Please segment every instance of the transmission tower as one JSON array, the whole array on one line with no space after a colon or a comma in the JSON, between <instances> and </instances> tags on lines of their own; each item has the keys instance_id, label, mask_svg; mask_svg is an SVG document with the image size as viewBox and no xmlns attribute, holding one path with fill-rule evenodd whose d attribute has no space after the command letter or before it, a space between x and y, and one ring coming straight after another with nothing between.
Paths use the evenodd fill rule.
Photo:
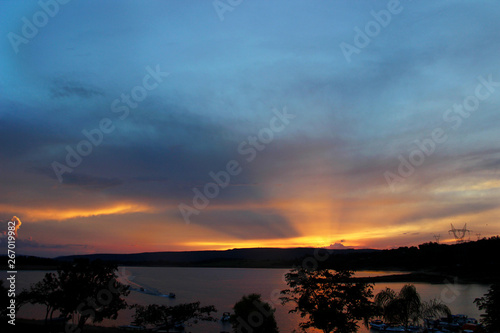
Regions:
<instances>
[{"instance_id":1,"label":"transmission tower","mask_svg":"<svg viewBox=\"0 0 500 333\"><path fill-rule=\"evenodd\" d=\"M439 234L437 235L435 235L433 236L437 244L438 243L439 243L441 235Z\"/></svg>"},{"instance_id":2,"label":"transmission tower","mask_svg":"<svg viewBox=\"0 0 500 333\"><path fill-rule=\"evenodd\" d=\"M476 233L477 238L478 242L481 238L481 233Z\"/></svg>"},{"instance_id":3,"label":"transmission tower","mask_svg":"<svg viewBox=\"0 0 500 333\"><path fill-rule=\"evenodd\" d=\"M465 238L464 240L466 234L469 234L469 239L470 237L471 230L467 229L467 225L466 223L462 229L456 229L451 223L451 230L449 230L449 233L453 233L454 237L455 237L456 243L463 243L465 242Z\"/></svg>"}]
</instances>

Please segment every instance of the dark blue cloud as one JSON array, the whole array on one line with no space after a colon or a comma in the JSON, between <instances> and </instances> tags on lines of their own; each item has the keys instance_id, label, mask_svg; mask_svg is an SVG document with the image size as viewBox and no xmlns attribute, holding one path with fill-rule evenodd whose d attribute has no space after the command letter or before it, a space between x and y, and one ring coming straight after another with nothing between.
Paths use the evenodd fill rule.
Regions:
<instances>
[{"instance_id":1,"label":"dark blue cloud","mask_svg":"<svg viewBox=\"0 0 500 333\"><path fill-rule=\"evenodd\" d=\"M235 206L226 212L204 211L199 224L241 239L292 237L299 234L282 214L258 209L253 212L240 208L246 204L265 204L292 195L284 190L275 190L276 183L292 189L297 184L329 185L335 179L342 179L345 196L362 193L387 193L383 172L398 168L398 157L415 149L414 140L424 140L436 127L446 128L449 138L405 184L405 191L430 193L440 184L458 176L482 178L497 171L500 159L493 152L498 146L500 88L455 132L443 119L443 112L473 93L479 76L491 76L499 82L498 3L491 1L479 6L470 2L438 3L431 1L402 1L403 10L348 63L338 45L342 42L354 43L355 29L374 19L370 12L384 9L387 4L367 1L310 3L284 0L243 2L221 22L211 2L152 2L145 4L132 1L70 2L16 54L5 37L1 42L0 61L5 69L0 80L0 181L3 189L2 202L56 207L126 201L145 203L158 207L192 202L193 190L213 181L208 172L224 170L227 161L240 160L242 170L211 204ZM238 145L269 124L273 109L286 107L298 117L250 164L238 152ZM87 137L81 132L96 129L103 118L109 118L114 128L71 173L65 173L60 184L51 167L54 161L65 163L67 145L73 149ZM112 109L113 102L142 84L148 68L157 66L171 74L122 119ZM2 36L12 31L21 34L23 16L31 18L40 6L0 1L0 11L12 13L0 24ZM427 218L438 218L491 210L491 200L483 204L474 202L470 207L456 210L456 206L441 207L401 219L400 223Z\"/></svg>"},{"instance_id":2,"label":"dark blue cloud","mask_svg":"<svg viewBox=\"0 0 500 333\"><path fill-rule=\"evenodd\" d=\"M284 217L271 210L260 210L255 210L207 211L204 214L192 219L193 223L242 240L263 239L274 239L296 237L300 235L293 225Z\"/></svg>"},{"instance_id":3,"label":"dark blue cloud","mask_svg":"<svg viewBox=\"0 0 500 333\"><path fill-rule=\"evenodd\" d=\"M76 96L82 98L90 98L96 96L104 96L103 92L96 88L86 86L81 83L72 81L67 81L60 79L56 79L58 80L54 80L52 87L50 88L51 98L63 98Z\"/></svg>"}]
</instances>

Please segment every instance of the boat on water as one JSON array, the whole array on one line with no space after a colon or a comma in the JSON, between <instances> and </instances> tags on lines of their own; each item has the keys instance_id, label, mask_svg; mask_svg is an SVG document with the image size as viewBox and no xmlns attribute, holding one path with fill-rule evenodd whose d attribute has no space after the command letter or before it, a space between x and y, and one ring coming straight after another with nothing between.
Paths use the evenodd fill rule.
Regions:
<instances>
[{"instance_id":1,"label":"boat on water","mask_svg":"<svg viewBox=\"0 0 500 333\"><path fill-rule=\"evenodd\" d=\"M171 298L176 298L176 294L172 292L164 294L157 290L151 289L147 289L143 287L136 288L132 287L131 286L130 290L140 292L146 294L162 297Z\"/></svg>"},{"instance_id":2,"label":"boat on water","mask_svg":"<svg viewBox=\"0 0 500 333\"><path fill-rule=\"evenodd\" d=\"M404 326L397 325L393 324L387 324L385 323L381 320L374 320L368 323L371 329L376 331L395 332L405 332L405 330Z\"/></svg>"},{"instance_id":3,"label":"boat on water","mask_svg":"<svg viewBox=\"0 0 500 333\"><path fill-rule=\"evenodd\" d=\"M222 314L221 321L223 322L227 322L229 321L231 316L229 312L225 312Z\"/></svg>"},{"instance_id":4,"label":"boat on water","mask_svg":"<svg viewBox=\"0 0 500 333\"><path fill-rule=\"evenodd\" d=\"M431 332L436 332L434 333L443 332L460 332L467 333L480 332L484 332L483 326L474 318L470 318L465 315L459 314L457 315L453 315L449 317L444 317L436 320L428 319L424 321L426 328Z\"/></svg>"},{"instance_id":5,"label":"boat on water","mask_svg":"<svg viewBox=\"0 0 500 333\"><path fill-rule=\"evenodd\" d=\"M435 333L484 333L484 327L474 318L470 318L466 315L458 314L452 316L435 319L428 318L424 320L424 326L408 326L405 330L405 327L401 325L386 323L381 320L374 320L369 323L370 329L374 331L393 332L411 332L416 333L425 331Z\"/></svg>"},{"instance_id":6,"label":"boat on water","mask_svg":"<svg viewBox=\"0 0 500 333\"><path fill-rule=\"evenodd\" d=\"M127 331L146 331L146 327L142 325L139 325L135 322L133 322L129 325L125 325L119 326L119 329Z\"/></svg>"},{"instance_id":7,"label":"boat on water","mask_svg":"<svg viewBox=\"0 0 500 333\"><path fill-rule=\"evenodd\" d=\"M144 288L144 287L135 288L131 287L130 290L140 292L146 294L154 295L158 295L160 294L156 291Z\"/></svg>"},{"instance_id":8,"label":"boat on water","mask_svg":"<svg viewBox=\"0 0 500 333\"><path fill-rule=\"evenodd\" d=\"M374 320L370 322L369 321L369 325L371 329L379 331L383 331L386 327L387 325L381 320Z\"/></svg>"},{"instance_id":9,"label":"boat on water","mask_svg":"<svg viewBox=\"0 0 500 333\"><path fill-rule=\"evenodd\" d=\"M400 325L387 325L384 329L385 332L405 332L405 327Z\"/></svg>"}]
</instances>

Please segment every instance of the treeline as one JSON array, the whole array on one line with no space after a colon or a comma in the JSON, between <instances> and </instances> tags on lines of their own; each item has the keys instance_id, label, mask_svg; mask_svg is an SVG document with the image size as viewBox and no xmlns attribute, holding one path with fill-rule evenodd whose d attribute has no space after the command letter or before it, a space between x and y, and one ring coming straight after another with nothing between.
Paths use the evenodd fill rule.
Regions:
<instances>
[{"instance_id":1,"label":"treeline","mask_svg":"<svg viewBox=\"0 0 500 333\"><path fill-rule=\"evenodd\" d=\"M393 270L425 272L457 277L467 280L489 283L500 277L500 256L495 255L500 248L500 236L494 236L489 238L458 244L439 244L434 242L426 243L416 246L384 250L332 250L322 249L318 252L327 259L320 262L321 267L334 269L341 268L356 270ZM304 258L315 256L319 249L308 248L276 249L272 248L258 248L254 249L237 249L221 251L164 252L129 254L98 254L63 257L52 259L27 256L17 256L16 265L19 269L54 269L62 262L71 261L78 258L97 259L119 265L132 266L165 266L188 267L232 267L255 268L288 268L301 264ZM7 258L3 257L2 262L7 263Z\"/></svg>"},{"instance_id":2,"label":"treeline","mask_svg":"<svg viewBox=\"0 0 500 333\"><path fill-rule=\"evenodd\" d=\"M334 268L347 268L355 270L387 270L422 271L453 276L467 280L489 283L500 277L500 256L495 255L500 249L500 236L496 236L475 241L449 245L432 242L422 244L417 247L402 247L394 249L362 253L355 252L342 254L336 253L331 253L326 260L322 263L323 267Z\"/></svg>"},{"instance_id":3,"label":"treeline","mask_svg":"<svg viewBox=\"0 0 500 333\"><path fill-rule=\"evenodd\" d=\"M15 260L17 269L20 270L38 270L36 269L45 270L53 270L57 268L61 263L59 260L50 258L45 258L33 256L17 255ZM7 271L8 269L7 265L8 261L7 260L7 256L0 256L0 260L2 264L2 269Z\"/></svg>"}]
</instances>

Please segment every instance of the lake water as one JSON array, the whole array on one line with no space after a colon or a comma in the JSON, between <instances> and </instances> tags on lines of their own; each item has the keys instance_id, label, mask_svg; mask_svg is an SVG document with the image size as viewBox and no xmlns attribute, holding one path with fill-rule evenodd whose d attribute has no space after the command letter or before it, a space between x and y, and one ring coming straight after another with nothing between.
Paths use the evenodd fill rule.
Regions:
<instances>
[{"instance_id":1,"label":"lake water","mask_svg":"<svg viewBox=\"0 0 500 333\"><path fill-rule=\"evenodd\" d=\"M177 297L173 299L132 291L126 300L130 305L135 303L145 305L154 303L168 305L200 301L202 305L214 305L218 311L216 315L219 319L223 312L230 312L234 304L244 295L255 293L261 294L263 299L275 306L276 310L275 315L281 332L292 332L295 328L298 332L299 315L288 313L292 305L282 306L277 299L279 291L288 288L283 277L289 270L283 269L210 268L149 267L119 267L120 280L127 281L136 287L140 286L147 290L156 290L163 294L174 292ZM460 313L479 319L480 313L473 302L475 298L480 297L486 293L490 286L475 284L454 284L452 280L444 284L414 283L423 300L437 298L446 303L454 314ZM227 331L232 331L229 324L201 322L186 329L186 332L201 333ZM17 290L27 288L30 284L41 280L46 272L40 271L19 271L17 277ZM36 306L27 305L20 310L18 317L41 319L44 315L44 308ZM123 310L116 321L104 321L102 325L111 326L128 324L132 321L133 310ZM406 283L381 283L375 285L374 294L388 287L397 291ZM397 272L365 272L357 272L356 276L371 276L384 275ZM359 332L367 332L366 328L362 327Z\"/></svg>"}]
</instances>

